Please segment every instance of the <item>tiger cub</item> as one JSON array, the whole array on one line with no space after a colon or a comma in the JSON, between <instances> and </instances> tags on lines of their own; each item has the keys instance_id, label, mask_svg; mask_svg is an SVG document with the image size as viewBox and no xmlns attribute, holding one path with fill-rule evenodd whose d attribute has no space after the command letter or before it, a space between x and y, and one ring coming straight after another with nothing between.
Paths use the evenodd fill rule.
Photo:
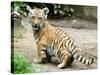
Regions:
<instances>
[{"instance_id":1,"label":"tiger cub","mask_svg":"<svg viewBox=\"0 0 100 75\"><path fill-rule=\"evenodd\" d=\"M29 21L32 26L34 37L36 41L37 47L37 51L36 49L34 63L41 63L42 61L42 52L40 51L44 51L44 55L46 51L46 55L49 55L51 57L56 57L59 61L59 63L57 67L59 68L63 68L71 62L71 58L73 58L83 63L83 64L87 64L88 65L93 63L94 61L94 59L93 58L89 59L84 58L81 54L80 56L80 49L75 45L74 41L68 34L64 32L61 28L52 26L52 25L47 22L47 18L49 11L49 9L47 8L40 9L38 8L31 9L28 5L27 8L28 12L29 10Z\"/></svg>"}]
</instances>

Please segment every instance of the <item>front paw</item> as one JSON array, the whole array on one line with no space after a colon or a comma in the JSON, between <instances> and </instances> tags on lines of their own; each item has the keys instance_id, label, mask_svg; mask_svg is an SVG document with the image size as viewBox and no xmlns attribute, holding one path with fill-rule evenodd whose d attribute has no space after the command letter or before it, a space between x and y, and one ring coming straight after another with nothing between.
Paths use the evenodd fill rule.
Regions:
<instances>
[{"instance_id":1,"label":"front paw","mask_svg":"<svg viewBox=\"0 0 100 75\"><path fill-rule=\"evenodd\" d=\"M33 63L34 62L35 64L39 64L43 61L40 59L34 59Z\"/></svg>"}]
</instances>

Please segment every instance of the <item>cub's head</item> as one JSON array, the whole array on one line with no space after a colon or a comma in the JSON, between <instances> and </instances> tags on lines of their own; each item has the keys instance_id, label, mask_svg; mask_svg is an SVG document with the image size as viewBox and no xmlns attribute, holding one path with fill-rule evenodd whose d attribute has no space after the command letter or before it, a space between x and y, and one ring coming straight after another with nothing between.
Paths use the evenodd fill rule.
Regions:
<instances>
[{"instance_id":1,"label":"cub's head","mask_svg":"<svg viewBox=\"0 0 100 75\"><path fill-rule=\"evenodd\" d=\"M28 12L29 10L29 16L28 14L29 18L29 21L32 26L33 29L36 30L40 30L38 29L43 28L43 26L46 20L47 20L47 16L49 12L49 9L47 8L40 9L38 8L31 9L28 5L27 7Z\"/></svg>"}]
</instances>

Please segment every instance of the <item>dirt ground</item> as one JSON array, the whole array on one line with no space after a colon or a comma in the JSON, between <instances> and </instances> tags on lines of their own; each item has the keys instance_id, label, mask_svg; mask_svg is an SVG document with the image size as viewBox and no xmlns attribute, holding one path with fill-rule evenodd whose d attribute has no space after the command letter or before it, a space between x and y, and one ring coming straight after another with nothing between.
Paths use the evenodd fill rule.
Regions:
<instances>
[{"instance_id":1,"label":"dirt ground","mask_svg":"<svg viewBox=\"0 0 100 75\"><path fill-rule=\"evenodd\" d=\"M95 63L89 66L87 66L77 61L74 61L70 66L63 69L59 69L57 68L57 64L51 63L39 64L37 65L42 66L42 72L47 72L60 71L75 70L83 70L92 69L96 69L97 67L97 31L95 25L94 26L94 30L93 28L89 29L84 28L80 28L76 29L78 28L74 28L72 27L73 28L68 28L66 27L62 28L65 32L69 33L69 34L75 41L77 45L78 46L80 47L82 52L80 52L84 55L82 56L91 57L95 58ZM34 47L35 44L32 32L30 30L26 30L20 29L21 30L17 30L23 34L23 38L21 39L14 39L14 52L16 52L20 53L25 54L30 61L34 65L33 61ZM50 21L50 22L55 24L60 23L61 23L61 22L55 21ZM87 24L87 22L82 23L85 24ZM67 24L71 24L71 20L70 23ZM66 22L62 21L64 23ZM80 22L82 22L81 20ZM91 24L93 24L92 22Z\"/></svg>"}]
</instances>

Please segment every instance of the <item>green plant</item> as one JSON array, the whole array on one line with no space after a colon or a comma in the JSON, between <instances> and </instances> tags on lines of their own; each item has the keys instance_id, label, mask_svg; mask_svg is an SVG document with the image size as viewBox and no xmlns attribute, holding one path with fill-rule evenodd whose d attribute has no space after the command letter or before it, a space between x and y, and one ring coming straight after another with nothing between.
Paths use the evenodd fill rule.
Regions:
<instances>
[{"instance_id":1,"label":"green plant","mask_svg":"<svg viewBox=\"0 0 100 75\"><path fill-rule=\"evenodd\" d=\"M31 64L28 59L24 56L20 54L14 54L14 57L12 57L11 62L12 67L11 68L12 72L16 74L17 72L17 74L26 73L31 73L32 72L32 68Z\"/></svg>"},{"instance_id":2,"label":"green plant","mask_svg":"<svg viewBox=\"0 0 100 75\"><path fill-rule=\"evenodd\" d=\"M16 11L20 13L21 14L23 14L25 12L26 8L25 7L25 3L21 1L15 1L11 2L11 12Z\"/></svg>"}]
</instances>

